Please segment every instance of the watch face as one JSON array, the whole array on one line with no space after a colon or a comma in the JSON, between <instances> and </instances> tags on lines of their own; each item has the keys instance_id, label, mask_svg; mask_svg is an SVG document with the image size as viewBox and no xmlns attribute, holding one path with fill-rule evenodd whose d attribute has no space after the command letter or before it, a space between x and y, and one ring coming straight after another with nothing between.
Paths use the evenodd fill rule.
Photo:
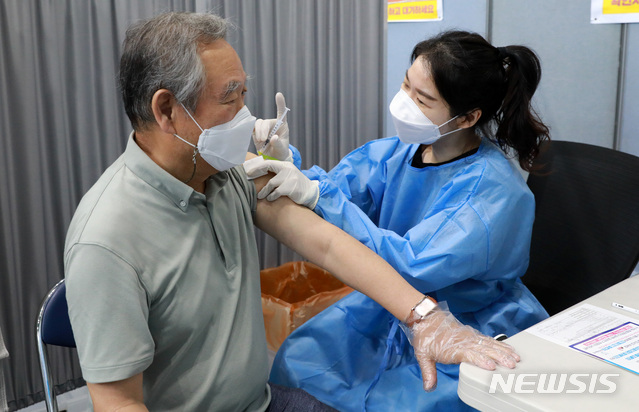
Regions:
<instances>
[{"instance_id":1,"label":"watch face","mask_svg":"<svg viewBox=\"0 0 639 412\"><path fill-rule=\"evenodd\" d=\"M431 311L435 306L435 304L429 299L425 299L425 300L416 307L415 306L415 311L419 317L423 317Z\"/></svg>"}]
</instances>

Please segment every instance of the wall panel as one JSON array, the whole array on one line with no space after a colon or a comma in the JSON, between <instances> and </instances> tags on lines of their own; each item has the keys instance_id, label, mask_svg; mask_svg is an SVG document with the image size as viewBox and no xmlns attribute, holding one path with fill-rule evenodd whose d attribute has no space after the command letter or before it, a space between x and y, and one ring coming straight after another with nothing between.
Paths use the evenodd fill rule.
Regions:
<instances>
[{"instance_id":1,"label":"wall panel","mask_svg":"<svg viewBox=\"0 0 639 412\"><path fill-rule=\"evenodd\" d=\"M639 23L633 23L626 26L625 60L624 71L622 86L623 91L620 110L621 115L619 128L620 132L619 139L619 150L639 156Z\"/></svg>"},{"instance_id":2,"label":"wall panel","mask_svg":"<svg viewBox=\"0 0 639 412\"><path fill-rule=\"evenodd\" d=\"M560 1L493 0L492 21L493 45L523 44L532 48L539 54L542 65L542 80L534 102L542 117L551 128L551 138L558 140L578 141L613 148L615 126L620 40L620 24L590 25L590 3L582 1Z\"/></svg>"}]
</instances>

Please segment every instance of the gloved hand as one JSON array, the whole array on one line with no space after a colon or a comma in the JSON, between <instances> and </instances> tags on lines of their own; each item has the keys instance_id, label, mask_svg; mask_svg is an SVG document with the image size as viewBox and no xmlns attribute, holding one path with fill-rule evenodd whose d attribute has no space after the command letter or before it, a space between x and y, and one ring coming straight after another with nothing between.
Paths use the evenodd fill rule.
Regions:
<instances>
[{"instance_id":1,"label":"gloved hand","mask_svg":"<svg viewBox=\"0 0 639 412\"><path fill-rule=\"evenodd\" d=\"M261 157L256 157L245 162L244 167L249 178L254 179L272 172L276 174L260 191L257 196L259 200L265 198L269 201L273 201L282 196L287 196L296 203L307 207L312 210L316 205L319 198L319 189L317 181L311 181L296 167L292 163L272 160L266 160Z\"/></svg>"},{"instance_id":2,"label":"gloved hand","mask_svg":"<svg viewBox=\"0 0 639 412\"><path fill-rule=\"evenodd\" d=\"M487 370L494 370L497 364L513 369L520 358L511 346L487 336L469 326L461 324L450 312L436 308L423 319L408 326L402 323L400 324L413 346L416 358L420 366L424 383L424 389L429 392L436 388L437 381L436 362L447 364L457 364L463 362L468 362Z\"/></svg>"},{"instance_id":3,"label":"gloved hand","mask_svg":"<svg viewBox=\"0 0 639 412\"><path fill-rule=\"evenodd\" d=\"M277 114L276 119L258 119L254 125L253 140L255 146L259 153L278 160L287 161L292 161L292 153L289 148L289 130L287 122L288 115L284 117L284 121L265 147L265 143L271 130L274 126L277 120L284 112L286 106L285 99L282 93L278 92L275 97L277 109Z\"/></svg>"}]
</instances>

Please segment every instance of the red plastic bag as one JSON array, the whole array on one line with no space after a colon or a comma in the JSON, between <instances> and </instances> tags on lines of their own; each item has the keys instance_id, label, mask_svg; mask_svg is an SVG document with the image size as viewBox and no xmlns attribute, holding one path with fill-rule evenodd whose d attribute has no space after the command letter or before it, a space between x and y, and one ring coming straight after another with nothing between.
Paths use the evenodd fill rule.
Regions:
<instances>
[{"instance_id":1,"label":"red plastic bag","mask_svg":"<svg viewBox=\"0 0 639 412\"><path fill-rule=\"evenodd\" d=\"M309 262L289 262L280 267L265 269L260 272L262 304L268 348L273 351L277 351L282 343L290 333L309 319L354 290L334 277L331 273Z\"/></svg>"}]
</instances>

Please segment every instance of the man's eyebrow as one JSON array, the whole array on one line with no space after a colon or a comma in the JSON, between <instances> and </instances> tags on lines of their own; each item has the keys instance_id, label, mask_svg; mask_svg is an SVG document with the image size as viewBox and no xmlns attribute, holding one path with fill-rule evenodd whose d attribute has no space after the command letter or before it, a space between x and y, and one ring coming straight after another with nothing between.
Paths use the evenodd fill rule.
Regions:
<instances>
[{"instance_id":1,"label":"man's eyebrow","mask_svg":"<svg viewBox=\"0 0 639 412\"><path fill-rule=\"evenodd\" d=\"M432 101L437 101L437 99L433 97L424 91L419 89L415 88L416 92L426 98ZM409 84L410 84L410 81L408 77L408 70L406 70L405 77L405 82Z\"/></svg>"},{"instance_id":2,"label":"man's eyebrow","mask_svg":"<svg viewBox=\"0 0 639 412\"><path fill-rule=\"evenodd\" d=\"M231 94L239 88L242 84L240 81L232 81L227 84L224 92L220 98L221 102L225 101Z\"/></svg>"}]
</instances>

